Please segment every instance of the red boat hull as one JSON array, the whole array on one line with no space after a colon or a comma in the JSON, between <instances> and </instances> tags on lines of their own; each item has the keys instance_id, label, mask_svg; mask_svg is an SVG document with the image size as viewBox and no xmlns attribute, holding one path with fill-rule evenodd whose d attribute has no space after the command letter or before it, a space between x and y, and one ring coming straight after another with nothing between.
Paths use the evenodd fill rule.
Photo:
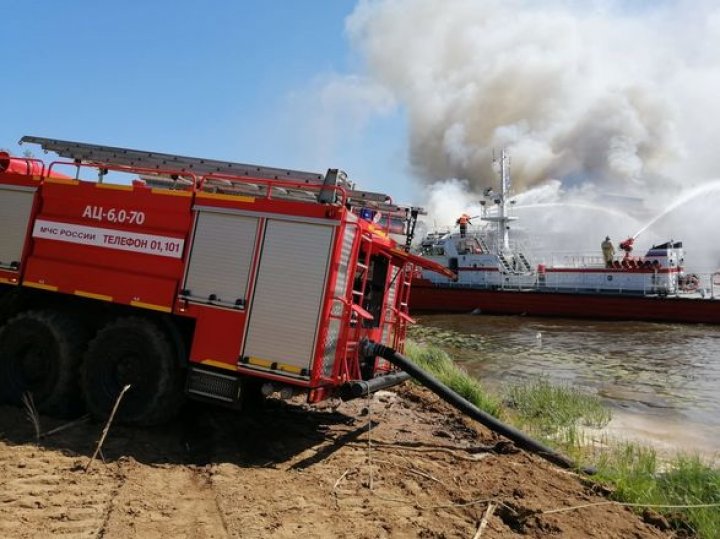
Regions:
<instances>
[{"instance_id":1,"label":"red boat hull","mask_svg":"<svg viewBox=\"0 0 720 539\"><path fill-rule=\"evenodd\" d=\"M613 320L655 321L662 322L720 324L720 300L669 296L665 297L651 297L613 294L545 292L534 290L499 290L436 286L421 281L413 282L409 305L412 313L431 312L466 313L478 310L484 314L515 315Z\"/></svg>"}]
</instances>

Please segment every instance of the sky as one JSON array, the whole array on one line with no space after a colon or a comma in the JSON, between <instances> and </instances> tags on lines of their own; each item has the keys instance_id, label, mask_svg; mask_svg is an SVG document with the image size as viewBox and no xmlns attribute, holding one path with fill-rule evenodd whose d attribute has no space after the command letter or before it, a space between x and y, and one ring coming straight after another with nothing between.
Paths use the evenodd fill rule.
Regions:
<instances>
[{"instance_id":1,"label":"sky","mask_svg":"<svg viewBox=\"0 0 720 539\"><path fill-rule=\"evenodd\" d=\"M0 98L0 147L22 152L15 144L23 134L319 172L332 168L343 168L361 189L390 193L396 202L425 205L430 226L451 224L460 212L476 213L480 192L497 181L492 159L502 147L510 152L513 183L524 225L562 239L563 246L595 245L608 234L619 240L643 229L641 240L648 242L684 238L692 250L710 252L709 266L720 267L720 248L713 239L720 220L720 151L720 7L712 0L262 0L192 2L188 0L101 2L86 0L2 0L5 22L0 42L4 63Z\"/></svg>"},{"instance_id":2,"label":"sky","mask_svg":"<svg viewBox=\"0 0 720 539\"><path fill-rule=\"evenodd\" d=\"M347 41L343 22L356 6L353 0L311 0L300 2L285 0L192 2L188 0L101 2L86 0L4 0L4 30L0 34L0 49L4 54L4 80L0 88L0 147L20 152L16 144L23 134L233 161L322 172L329 168L345 168L364 190L386 190L393 185L393 176L402 171L402 123L379 120L359 137L357 129L329 121L318 108L319 93L326 82L340 73L351 73L358 61ZM355 122L357 118L339 113L338 121ZM398 153L397 163L391 163L393 151Z\"/></svg>"}]
</instances>

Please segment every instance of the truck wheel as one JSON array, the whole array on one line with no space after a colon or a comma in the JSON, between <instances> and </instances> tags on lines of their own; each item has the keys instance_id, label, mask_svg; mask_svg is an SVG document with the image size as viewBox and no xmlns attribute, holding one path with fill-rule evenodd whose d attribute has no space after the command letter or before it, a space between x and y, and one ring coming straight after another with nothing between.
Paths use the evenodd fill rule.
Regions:
<instances>
[{"instance_id":1,"label":"truck wheel","mask_svg":"<svg viewBox=\"0 0 720 539\"><path fill-rule=\"evenodd\" d=\"M116 413L115 420L127 424L148 426L164 422L176 414L183 400L182 372L178 365L177 354L167 335L152 321L134 317L116 319L104 327L90 343L84 361L82 381L87 408L97 418L107 418L125 384L131 386L124 396Z\"/></svg>"},{"instance_id":2,"label":"truck wheel","mask_svg":"<svg viewBox=\"0 0 720 539\"><path fill-rule=\"evenodd\" d=\"M88 339L87 330L67 312L49 311L25 311L10 320L0 330L0 401L20 405L24 393L30 393L39 412L64 417L79 414L83 408L78 381L78 366Z\"/></svg>"}]
</instances>

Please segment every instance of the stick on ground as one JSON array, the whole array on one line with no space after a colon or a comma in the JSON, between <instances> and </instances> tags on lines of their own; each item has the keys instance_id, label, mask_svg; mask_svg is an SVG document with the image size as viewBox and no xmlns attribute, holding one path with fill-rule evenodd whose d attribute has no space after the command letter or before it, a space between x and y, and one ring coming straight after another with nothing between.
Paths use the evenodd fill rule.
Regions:
<instances>
[{"instance_id":1,"label":"stick on ground","mask_svg":"<svg viewBox=\"0 0 720 539\"><path fill-rule=\"evenodd\" d=\"M350 469L347 469L337 480L335 483L333 488L332 491L334 493L338 486L345 477L350 471Z\"/></svg>"},{"instance_id":2,"label":"stick on ground","mask_svg":"<svg viewBox=\"0 0 720 539\"><path fill-rule=\"evenodd\" d=\"M474 539L480 539L481 536L484 530L487 525L488 521L492 516L495 508L495 505L491 502L489 502L488 506L483 516L477 531L473 538Z\"/></svg>"},{"instance_id":3,"label":"stick on ground","mask_svg":"<svg viewBox=\"0 0 720 539\"><path fill-rule=\"evenodd\" d=\"M40 437L43 438L63 431L73 427L77 425L82 424L88 421L90 416L87 414L82 417L59 426L50 430L40 434Z\"/></svg>"},{"instance_id":4,"label":"stick on ground","mask_svg":"<svg viewBox=\"0 0 720 539\"><path fill-rule=\"evenodd\" d=\"M39 443L40 437L41 426L40 425L39 414L36 407L31 393L25 392L22 396L22 401L25 407L27 417L33 426L35 433L35 438L36 444Z\"/></svg>"},{"instance_id":5,"label":"stick on ground","mask_svg":"<svg viewBox=\"0 0 720 539\"><path fill-rule=\"evenodd\" d=\"M111 424L116 413L120 403L125 393L130 389L131 385L129 384L124 386L117 398L107 422L103 430L101 437L95 450L90 460L85 468L85 473L89 470L93 462L101 450L102 446L109 431Z\"/></svg>"}]
</instances>

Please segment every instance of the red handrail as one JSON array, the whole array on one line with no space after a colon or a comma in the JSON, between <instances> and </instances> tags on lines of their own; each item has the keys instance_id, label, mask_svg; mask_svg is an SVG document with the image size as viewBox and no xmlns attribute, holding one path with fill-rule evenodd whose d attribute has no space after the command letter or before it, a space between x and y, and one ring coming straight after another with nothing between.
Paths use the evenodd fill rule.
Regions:
<instances>
[{"instance_id":1,"label":"red handrail","mask_svg":"<svg viewBox=\"0 0 720 539\"><path fill-rule=\"evenodd\" d=\"M101 169L107 171L114 171L123 173L138 174L147 174L171 176L184 177L192 181L192 190L195 191L198 184L197 177L194 173L183 171L178 171L170 169L162 169L102 164L103 163L79 163L64 161L52 161L47 169L47 174L43 176L46 178L52 177L52 170L53 166L58 165L93 168ZM72 178L65 175L61 175L67 178Z\"/></svg>"},{"instance_id":2,"label":"red handrail","mask_svg":"<svg viewBox=\"0 0 720 539\"><path fill-rule=\"evenodd\" d=\"M0 172L3 172L19 174L44 176L45 168L44 162L40 159L29 157L12 156L6 152L0 152ZM19 169L25 169L24 173Z\"/></svg>"},{"instance_id":3,"label":"red handrail","mask_svg":"<svg viewBox=\"0 0 720 539\"><path fill-rule=\"evenodd\" d=\"M247 184L262 184L266 186L267 190L263 197L269 200L272 199L272 187L295 189L313 190L320 192L324 190L331 190L340 195L341 205L344 206L347 200L347 192L345 188L335 185L323 185L309 184L301 182L292 182L287 180L283 180L262 178L257 178L250 176L241 176L215 173L202 176L198 185L198 190L202 190L206 181L219 180L229 181L230 183Z\"/></svg>"}]
</instances>

